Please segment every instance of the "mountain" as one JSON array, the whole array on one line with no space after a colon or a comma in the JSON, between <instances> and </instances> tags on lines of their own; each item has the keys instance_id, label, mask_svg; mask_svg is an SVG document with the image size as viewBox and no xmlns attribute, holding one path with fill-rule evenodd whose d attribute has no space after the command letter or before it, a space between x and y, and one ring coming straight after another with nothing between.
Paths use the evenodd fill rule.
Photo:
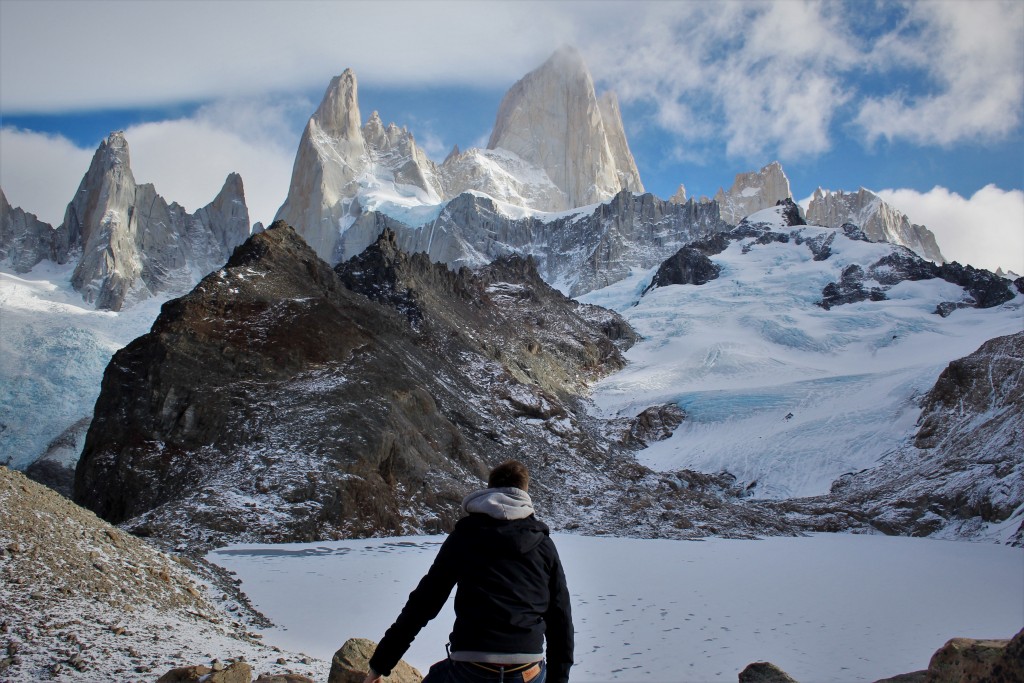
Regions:
<instances>
[{"instance_id":1,"label":"mountain","mask_svg":"<svg viewBox=\"0 0 1024 683\"><path fill-rule=\"evenodd\" d=\"M807 210L807 220L817 225L838 228L847 223L855 224L873 241L883 241L906 246L926 259L940 264L946 261L941 253L933 233L924 226L910 223L906 215L889 205L873 192L862 188L855 193L833 192L819 187L815 190Z\"/></svg>"},{"instance_id":2,"label":"mountain","mask_svg":"<svg viewBox=\"0 0 1024 683\"><path fill-rule=\"evenodd\" d=\"M114 132L99 146L75 196L69 204L60 230L66 234L70 245L81 248L81 257L72 276L72 284L87 301L102 309L117 310L130 303L162 292L187 290L199 277L222 264L231 250L247 237L250 229L241 178L231 173L214 201L191 215L176 203L167 204L151 184L137 184L131 171L128 144L122 132Z\"/></svg>"},{"instance_id":3,"label":"mountain","mask_svg":"<svg viewBox=\"0 0 1024 683\"><path fill-rule=\"evenodd\" d=\"M624 455L664 436L679 422L669 410L656 419L596 421L587 415L578 396L594 379L622 367L621 353L636 337L612 312L571 301L544 283L531 260L511 256L475 273L431 263L424 255L404 255L390 232L358 257L332 270L287 226L279 222L238 249L224 269L208 276L189 295L167 303L152 330L117 353L108 367L76 475L75 500L137 533L208 547L230 541L282 541L442 531L454 524L462 495L496 463L513 457L526 461L534 475L530 493L548 521L564 527L650 535L703 536L717 529L740 535L779 529L768 517L725 500L728 482L695 473L675 473L669 485Z\"/></svg>"},{"instance_id":4,"label":"mountain","mask_svg":"<svg viewBox=\"0 0 1024 683\"><path fill-rule=\"evenodd\" d=\"M57 262L64 262L67 258L67 240L49 224L39 220L34 214L28 213L20 208L11 206L1 188L0 190L0 264L8 266L16 273L26 273L40 262L46 259Z\"/></svg>"},{"instance_id":5,"label":"mountain","mask_svg":"<svg viewBox=\"0 0 1024 683\"><path fill-rule=\"evenodd\" d=\"M780 164L776 160L757 171L737 174L731 187L727 192L720 187L713 200L719 205L722 219L730 225L736 225L744 218L759 211L775 206L777 202L792 198L789 182Z\"/></svg>"},{"instance_id":6,"label":"mountain","mask_svg":"<svg viewBox=\"0 0 1024 683\"><path fill-rule=\"evenodd\" d=\"M1006 436L1014 434L1014 354L1001 345L985 354L993 360L971 372L984 381L973 380L963 394L947 390L941 406L926 397L947 365L994 338L1019 333L1024 300L1020 287L991 273L949 264L935 265L901 246L872 242L853 225L840 230L804 224L792 203L754 213L733 229L687 246L661 267L640 272L580 299L619 311L644 339L626 352L627 368L598 382L591 394L595 416L604 419L633 415L648 405L676 405L686 416L669 437L636 453L639 463L661 473L684 470L727 473L745 495L768 506L779 499L814 499L815 529L850 528L917 533L912 523L885 526L884 517L915 519L927 509L922 501L935 494L952 526L935 532L969 538L1003 538L995 527L1013 508L1021 449ZM829 493L837 479L876 467L892 457L890 474L919 466L920 477L898 481L915 505L895 494L876 498L867 485L875 475L864 474L863 500L878 500L871 524L863 514L851 512L846 522L839 511L860 509ZM916 438L917 423L942 425L943 445L890 457ZM955 501L984 500L1001 500L998 515ZM977 486L967 476L935 474L958 469L978 475ZM994 383L991 402L986 404L985 380ZM925 465L930 456L943 465Z\"/></svg>"},{"instance_id":7,"label":"mountain","mask_svg":"<svg viewBox=\"0 0 1024 683\"><path fill-rule=\"evenodd\" d=\"M542 278L570 296L576 296L611 284L629 275L633 269L653 267L688 242L728 228L719 218L717 204L688 201L684 204L663 201L650 194L639 195L623 191L606 203L558 214L535 214L516 212L484 195L465 193L448 202L433 220L423 225L408 225L381 212L368 212L359 216L341 236L334 252L342 258L350 258L372 243L385 227L395 232L401 248L409 253L424 252L433 260L455 267L480 267L501 256L520 254L533 256Z\"/></svg>"},{"instance_id":8,"label":"mountain","mask_svg":"<svg viewBox=\"0 0 1024 683\"><path fill-rule=\"evenodd\" d=\"M555 52L545 63L516 82L503 97L487 147L491 149L506 149L543 170L557 187L565 193L566 209L605 201L623 190L642 193L643 187L626 139L615 93L608 92L599 100L596 96L592 79L580 53L573 47L563 47Z\"/></svg>"},{"instance_id":9,"label":"mountain","mask_svg":"<svg viewBox=\"0 0 1024 683\"><path fill-rule=\"evenodd\" d=\"M453 150L440 166L428 159L408 131L390 123L386 128L376 112L362 125L356 76L350 69L332 80L302 135L295 161L288 196L275 217L295 227L321 258L333 264L350 257L376 239L376 234L353 251L338 252L338 244L352 224L366 212L376 211L414 228L435 220L445 203L464 193L481 193L521 211L558 212L606 201L622 191L643 193L643 186L627 142L615 94L608 92L597 98L591 76L577 50L563 47L542 65L512 86L502 101L487 149Z\"/></svg>"}]
</instances>

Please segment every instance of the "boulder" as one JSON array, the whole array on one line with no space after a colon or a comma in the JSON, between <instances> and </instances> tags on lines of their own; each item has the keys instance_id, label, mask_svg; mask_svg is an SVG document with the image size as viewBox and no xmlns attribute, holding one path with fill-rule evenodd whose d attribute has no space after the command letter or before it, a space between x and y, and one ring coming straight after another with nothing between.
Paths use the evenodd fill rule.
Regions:
<instances>
[{"instance_id":1,"label":"boulder","mask_svg":"<svg viewBox=\"0 0 1024 683\"><path fill-rule=\"evenodd\" d=\"M214 671L209 667L201 665L190 666L179 667L169 671L157 679L157 683L188 683L198 681Z\"/></svg>"},{"instance_id":2,"label":"boulder","mask_svg":"<svg viewBox=\"0 0 1024 683\"><path fill-rule=\"evenodd\" d=\"M368 639L353 638L346 641L333 657L328 683L362 683L369 669L369 662L378 644ZM424 677L418 670L401 660L385 680L389 683L420 683Z\"/></svg>"},{"instance_id":3,"label":"boulder","mask_svg":"<svg viewBox=\"0 0 1024 683\"><path fill-rule=\"evenodd\" d=\"M1011 683L1024 680L1024 628L1012 640L989 640L962 638L955 638L950 640L934 654L929 663L927 683Z\"/></svg>"},{"instance_id":4,"label":"boulder","mask_svg":"<svg viewBox=\"0 0 1024 683\"><path fill-rule=\"evenodd\" d=\"M201 681L205 683L252 683L252 669L248 663L240 661L219 670L202 665L181 667L173 669L157 679L157 683L188 683Z\"/></svg>"},{"instance_id":5,"label":"boulder","mask_svg":"<svg viewBox=\"0 0 1024 683\"><path fill-rule=\"evenodd\" d=\"M769 662L755 662L747 666L739 675L739 683L796 683L796 681L777 666Z\"/></svg>"}]
</instances>

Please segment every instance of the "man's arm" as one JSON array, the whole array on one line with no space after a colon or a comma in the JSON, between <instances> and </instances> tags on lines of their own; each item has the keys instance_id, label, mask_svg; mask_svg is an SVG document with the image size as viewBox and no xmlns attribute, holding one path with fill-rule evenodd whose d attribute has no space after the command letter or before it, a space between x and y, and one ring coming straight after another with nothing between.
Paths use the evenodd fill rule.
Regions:
<instances>
[{"instance_id":1,"label":"man's arm","mask_svg":"<svg viewBox=\"0 0 1024 683\"><path fill-rule=\"evenodd\" d=\"M369 662L372 670L378 677L387 676L405 653L420 630L440 612L457 580L458 565L455 549L456 541L454 531L443 544L432 566L409 597L399 616L382 638ZM365 683L374 683L375 679L368 676Z\"/></svg>"},{"instance_id":2,"label":"man's arm","mask_svg":"<svg viewBox=\"0 0 1024 683\"><path fill-rule=\"evenodd\" d=\"M553 565L549 580L550 600L548 610L545 614L547 650L548 680L552 683L567 683L569 679L569 671L573 663L574 639L574 632L571 615L570 598L563 569L557 551L549 538L553 555Z\"/></svg>"}]
</instances>

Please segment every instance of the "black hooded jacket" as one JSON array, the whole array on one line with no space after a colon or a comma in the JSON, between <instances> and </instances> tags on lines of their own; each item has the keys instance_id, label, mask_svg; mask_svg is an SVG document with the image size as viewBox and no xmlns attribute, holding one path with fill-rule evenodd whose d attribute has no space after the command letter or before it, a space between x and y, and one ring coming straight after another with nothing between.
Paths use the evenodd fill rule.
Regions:
<instances>
[{"instance_id":1,"label":"black hooded jacket","mask_svg":"<svg viewBox=\"0 0 1024 683\"><path fill-rule=\"evenodd\" d=\"M475 512L460 520L442 546L431 568L412 593L396 622L388 629L369 662L373 670L383 675L388 675L424 625L438 614L456 583L455 612L456 618L450 641L452 652L469 651L495 653L536 653L540 660L546 636L548 679L554 683L566 683L573 660L573 630L568 592L561 563L547 526L532 516L516 520L501 520Z\"/></svg>"}]
</instances>

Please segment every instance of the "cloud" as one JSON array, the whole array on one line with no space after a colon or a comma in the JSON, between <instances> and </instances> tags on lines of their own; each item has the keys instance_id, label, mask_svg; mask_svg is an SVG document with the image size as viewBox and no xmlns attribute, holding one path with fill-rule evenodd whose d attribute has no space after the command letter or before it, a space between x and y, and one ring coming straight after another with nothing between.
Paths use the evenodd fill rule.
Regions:
<instances>
[{"instance_id":1,"label":"cloud","mask_svg":"<svg viewBox=\"0 0 1024 683\"><path fill-rule=\"evenodd\" d=\"M289 124L292 102L276 103L246 99L222 101L201 109L192 117L143 124L128 128L125 133L131 152L132 170L138 182L151 182L168 201L177 201L192 212L214 199L229 172L238 172L242 177L251 221L269 224L287 195L295 152L301 132ZM300 105L304 112L313 110L307 101Z\"/></svg>"},{"instance_id":2,"label":"cloud","mask_svg":"<svg viewBox=\"0 0 1024 683\"><path fill-rule=\"evenodd\" d=\"M758 160L769 154L792 158L821 154L831 147L830 131L837 113L851 96L840 74L858 59L841 18L817 3L670 3L648 6L646 12L631 12L625 41L602 46L595 61L605 84L613 88L624 102L642 102L653 106L652 120L690 146L722 145L727 155Z\"/></svg>"},{"instance_id":3,"label":"cloud","mask_svg":"<svg viewBox=\"0 0 1024 683\"><path fill-rule=\"evenodd\" d=\"M889 189L876 192L882 199L906 214L911 222L927 226L935 235L940 248L946 258L993 271L1000 267L1024 275L1024 190L1003 190L990 184L975 192L969 199L938 186L924 193L908 189Z\"/></svg>"},{"instance_id":4,"label":"cloud","mask_svg":"<svg viewBox=\"0 0 1024 683\"><path fill-rule=\"evenodd\" d=\"M55 226L63 221L65 209L77 190L89 166L94 150L80 148L63 136L50 135L4 127L0 129L0 185L11 204L37 216L41 220Z\"/></svg>"},{"instance_id":5,"label":"cloud","mask_svg":"<svg viewBox=\"0 0 1024 683\"><path fill-rule=\"evenodd\" d=\"M543 3L386 2L325 2L306 0L246 4L181 0L170 2L75 1L0 2L0 107L9 112L39 112L150 106L319 88L347 66L378 86L471 85L510 83L545 58L561 41L559 35L570 30L568 13L547 11ZM494 40L496 29L516 40Z\"/></svg>"},{"instance_id":6,"label":"cloud","mask_svg":"<svg viewBox=\"0 0 1024 683\"><path fill-rule=\"evenodd\" d=\"M911 5L908 17L900 27L878 41L872 59L876 68L883 72L909 68L923 71L920 83L927 84L922 93L911 93L901 90L866 98L855 119L870 144L882 137L890 140L900 138L921 145L937 144L947 146L963 141L1000 139L1019 127L1024 96L1024 5L1017 2L928 2Z\"/></svg>"},{"instance_id":7,"label":"cloud","mask_svg":"<svg viewBox=\"0 0 1024 683\"><path fill-rule=\"evenodd\" d=\"M349 66L374 87L458 86L504 88L544 60L559 44L576 43L603 84L616 90L623 102L647 104L649 123L672 135L672 145L714 150L715 155L693 150L692 155L715 159L723 153L759 164L769 157L788 159L817 156L835 147L835 137L853 126L869 144L881 138L947 146L963 140L1000 139L1020 126L1024 86L1024 5L1012 2L835 3L831 2L344 2L259 2L243 8L239 3L79 1L36 0L32 2L0 2L0 108L11 114L148 106L319 91L330 78Z\"/></svg>"}]
</instances>

